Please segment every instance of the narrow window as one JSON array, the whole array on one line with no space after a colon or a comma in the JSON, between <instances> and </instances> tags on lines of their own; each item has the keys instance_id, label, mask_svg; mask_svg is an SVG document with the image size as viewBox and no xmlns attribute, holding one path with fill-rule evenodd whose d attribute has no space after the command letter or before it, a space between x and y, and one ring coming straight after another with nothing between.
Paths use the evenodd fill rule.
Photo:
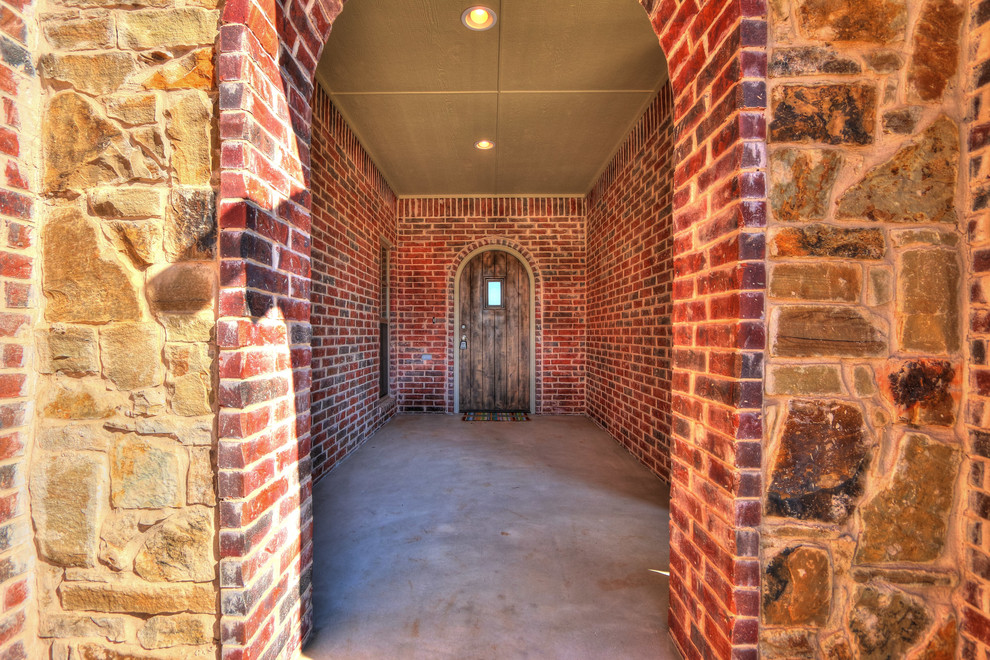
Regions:
<instances>
[{"instance_id":1,"label":"narrow window","mask_svg":"<svg viewBox=\"0 0 990 660\"><path fill-rule=\"evenodd\" d=\"M379 311L379 391L382 398L389 396L389 377L390 355L389 326L390 282L390 259L391 247L383 239L380 250L379 277L380 304Z\"/></svg>"},{"instance_id":2,"label":"narrow window","mask_svg":"<svg viewBox=\"0 0 990 660\"><path fill-rule=\"evenodd\" d=\"M485 309L500 309L504 308L503 293L504 278L486 278L485 283Z\"/></svg>"}]
</instances>

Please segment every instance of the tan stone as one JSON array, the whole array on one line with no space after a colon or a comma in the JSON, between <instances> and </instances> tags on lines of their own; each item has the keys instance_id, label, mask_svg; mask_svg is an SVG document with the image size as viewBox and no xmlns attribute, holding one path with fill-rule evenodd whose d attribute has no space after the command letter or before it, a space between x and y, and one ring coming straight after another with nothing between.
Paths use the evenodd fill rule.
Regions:
<instances>
[{"instance_id":1,"label":"tan stone","mask_svg":"<svg viewBox=\"0 0 990 660\"><path fill-rule=\"evenodd\" d=\"M141 542L145 530L161 522L169 514L155 511L117 509L112 511L105 520L101 528L99 557L100 561L116 571L130 571L133 566L133 561ZM110 581L97 576L89 576L81 578L90 581Z\"/></svg>"},{"instance_id":2,"label":"tan stone","mask_svg":"<svg viewBox=\"0 0 990 660\"><path fill-rule=\"evenodd\" d=\"M778 365L771 368L768 389L769 393L780 395L818 395L841 394L843 390L838 366L832 365Z\"/></svg>"},{"instance_id":3,"label":"tan stone","mask_svg":"<svg viewBox=\"0 0 990 660\"><path fill-rule=\"evenodd\" d=\"M841 155L833 151L819 150L778 149L771 153L770 168L770 177L773 184L768 198L776 220L786 222L824 219L828 206L832 188L842 163Z\"/></svg>"},{"instance_id":4,"label":"tan stone","mask_svg":"<svg viewBox=\"0 0 990 660\"><path fill-rule=\"evenodd\" d=\"M43 22L43 32L48 42L54 49L65 50L84 50L107 49L115 47L115 28L112 16L98 16L69 20L47 20Z\"/></svg>"},{"instance_id":5,"label":"tan stone","mask_svg":"<svg viewBox=\"0 0 990 660\"><path fill-rule=\"evenodd\" d=\"M867 297L867 304L871 306L878 306L887 304L893 299L893 287L891 270L887 267L875 267L869 269L869 275Z\"/></svg>"},{"instance_id":6,"label":"tan stone","mask_svg":"<svg viewBox=\"0 0 990 660\"><path fill-rule=\"evenodd\" d=\"M218 654L214 644L181 647L162 650L146 650L139 646L130 644L110 644L103 642L88 642L76 644L73 657L69 658L55 658L51 660L175 660L179 657L183 660L215 660Z\"/></svg>"},{"instance_id":7,"label":"tan stone","mask_svg":"<svg viewBox=\"0 0 990 660\"><path fill-rule=\"evenodd\" d=\"M156 435L173 438L184 445L195 446L212 446L213 430L212 417L201 419L190 419L186 417L167 415L161 415L154 417L136 419L136 432L142 435Z\"/></svg>"},{"instance_id":8,"label":"tan stone","mask_svg":"<svg viewBox=\"0 0 990 660\"><path fill-rule=\"evenodd\" d=\"M157 119L157 97L154 93L142 94L134 93L117 95L111 97L106 101L107 115L129 125L138 125L155 123Z\"/></svg>"},{"instance_id":9,"label":"tan stone","mask_svg":"<svg viewBox=\"0 0 990 660\"><path fill-rule=\"evenodd\" d=\"M135 415L146 416L156 416L164 413L165 409L166 401L164 393L161 389L145 389L131 392L130 397L133 404L133 410Z\"/></svg>"},{"instance_id":10,"label":"tan stone","mask_svg":"<svg viewBox=\"0 0 990 660\"><path fill-rule=\"evenodd\" d=\"M776 264L771 270L769 288L770 296L777 298L793 298L805 300L847 302L855 302L859 300L861 288L861 269L858 265L821 263L803 264L788 264Z\"/></svg>"},{"instance_id":11,"label":"tan stone","mask_svg":"<svg viewBox=\"0 0 990 660\"><path fill-rule=\"evenodd\" d=\"M142 83L145 89L159 89L163 90L186 89L197 89L208 91L213 90L214 62L214 52L212 48L204 48L192 52L180 58L170 60L158 68Z\"/></svg>"},{"instance_id":12,"label":"tan stone","mask_svg":"<svg viewBox=\"0 0 990 660\"><path fill-rule=\"evenodd\" d=\"M960 344L959 301L960 271L955 250L933 249L929 250L909 250L899 255L897 266L897 302L901 312L897 320L897 334L900 348L907 351L944 354L957 351Z\"/></svg>"},{"instance_id":13,"label":"tan stone","mask_svg":"<svg viewBox=\"0 0 990 660\"><path fill-rule=\"evenodd\" d=\"M78 90L94 95L101 95L116 91L137 69L137 64L130 54L119 51L112 51L98 54L49 54L42 57L39 65L42 75L49 79L69 84Z\"/></svg>"},{"instance_id":14,"label":"tan stone","mask_svg":"<svg viewBox=\"0 0 990 660\"><path fill-rule=\"evenodd\" d=\"M872 369L867 366L857 366L854 371L854 382L857 395L861 397L871 396L876 393L877 389L876 384L876 380Z\"/></svg>"},{"instance_id":15,"label":"tan stone","mask_svg":"<svg viewBox=\"0 0 990 660\"><path fill-rule=\"evenodd\" d=\"M194 416L207 415L212 412L210 378L208 374L192 373L173 379L169 382L172 395L171 402L172 410L175 414L183 416Z\"/></svg>"},{"instance_id":16,"label":"tan stone","mask_svg":"<svg viewBox=\"0 0 990 660\"><path fill-rule=\"evenodd\" d=\"M100 342L104 376L114 383L120 390L129 390L160 385L164 378L164 371L162 367L162 349L164 342L164 333L159 325L152 323L123 323L110 325L100 329Z\"/></svg>"},{"instance_id":17,"label":"tan stone","mask_svg":"<svg viewBox=\"0 0 990 660\"><path fill-rule=\"evenodd\" d=\"M198 645L211 643L214 638L214 618L207 616L183 615L151 617L138 632L138 640L145 649L157 649L168 648L183 645Z\"/></svg>"},{"instance_id":18,"label":"tan stone","mask_svg":"<svg viewBox=\"0 0 990 660\"><path fill-rule=\"evenodd\" d=\"M187 477L187 504L201 504L212 506L216 505L216 499L214 483L214 472L211 447L192 447L189 451L189 469Z\"/></svg>"},{"instance_id":19,"label":"tan stone","mask_svg":"<svg viewBox=\"0 0 990 660\"><path fill-rule=\"evenodd\" d=\"M210 309L197 314L160 314L156 317L164 325L168 342L207 342L212 340L215 323L214 314Z\"/></svg>"},{"instance_id":20,"label":"tan stone","mask_svg":"<svg viewBox=\"0 0 990 660\"><path fill-rule=\"evenodd\" d=\"M56 381L42 390L41 405L43 416L52 419L79 420L108 418L114 411L114 400L107 396L106 389L101 381L79 380L73 379Z\"/></svg>"},{"instance_id":21,"label":"tan stone","mask_svg":"<svg viewBox=\"0 0 990 660\"><path fill-rule=\"evenodd\" d=\"M36 344L40 361L39 372L47 374L60 373L68 375L94 375L99 372L99 361L96 331L92 328L77 326L67 326L63 324L53 324L48 331L36 331Z\"/></svg>"},{"instance_id":22,"label":"tan stone","mask_svg":"<svg viewBox=\"0 0 990 660\"><path fill-rule=\"evenodd\" d=\"M44 244L42 289L48 300L45 317L50 321L101 323L112 321L139 320L140 312L136 292L126 271L109 248L100 240L96 224L86 218L74 208L62 208L52 212L42 231Z\"/></svg>"},{"instance_id":23,"label":"tan stone","mask_svg":"<svg viewBox=\"0 0 990 660\"><path fill-rule=\"evenodd\" d=\"M185 490L180 480L185 471L181 465L177 451L163 443L153 442L142 437L128 435L119 439L111 456L111 500L114 506L120 508L157 508L181 506Z\"/></svg>"},{"instance_id":24,"label":"tan stone","mask_svg":"<svg viewBox=\"0 0 990 660\"><path fill-rule=\"evenodd\" d=\"M935 101L940 99L951 78L956 74L959 57L960 26L965 15L964 7L949 0L928 0L922 7L920 18L915 28L914 41L914 48L908 73L908 82L914 94L921 101Z\"/></svg>"},{"instance_id":25,"label":"tan stone","mask_svg":"<svg viewBox=\"0 0 990 660\"><path fill-rule=\"evenodd\" d=\"M164 232L158 221L154 220L129 220L125 221L109 221L104 223L104 232L118 250L128 258L133 266L139 269L146 269L152 264L164 261L165 256L163 248Z\"/></svg>"},{"instance_id":26,"label":"tan stone","mask_svg":"<svg viewBox=\"0 0 990 660\"><path fill-rule=\"evenodd\" d=\"M212 520L207 510L189 509L165 520L161 525L149 532L144 543L135 558L134 571L146 580L153 582L210 582L214 579L216 563L213 556L213 545L214 537Z\"/></svg>"},{"instance_id":27,"label":"tan stone","mask_svg":"<svg viewBox=\"0 0 990 660\"><path fill-rule=\"evenodd\" d=\"M906 0L871 0L867 2L860 0L803 0L797 12L798 19L802 32L813 39L829 42L836 41L859 41L882 44L893 42L903 37L907 19Z\"/></svg>"},{"instance_id":28,"label":"tan stone","mask_svg":"<svg viewBox=\"0 0 990 660\"><path fill-rule=\"evenodd\" d=\"M175 172L177 182L182 185L203 186L210 185L212 173L212 139L211 135L212 105L206 93L198 91L188 91L169 95L165 111L166 125L166 132L172 147L171 165Z\"/></svg>"},{"instance_id":29,"label":"tan stone","mask_svg":"<svg viewBox=\"0 0 990 660\"><path fill-rule=\"evenodd\" d=\"M193 313L212 308L215 297L216 278L215 267L211 264L180 263L150 269L146 293L153 310L158 313Z\"/></svg>"},{"instance_id":30,"label":"tan stone","mask_svg":"<svg viewBox=\"0 0 990 660\"><path fill-rule=\"evenodd\" d=\"M951 247L958 246L959 238L956 234L928 228L890 230L891 241L894 246L899 248L916 246Z\"/></svg>"},{"instance_id":31,"label":"tan stone","mask_svg":"<svg viewBox=\"0 0 990 660\"><path fill-rule=\"evenodd\" d=\"M66 638L103 637L112 642L117 643L124 642L127 638L126 617L96 616L58 613L41 609L38 627L38 636L44 638Z\"/></svg>"},{"instance_id":32,"label":"tan stone","mask_svg":"<svg viewBox=\"0 0 990 660\"><path fill-rule=\"evenodd\" d=\"M118 36L120 47L138 50L166 47L185 46L200 46L214 43L218 35L219 17L218 12L195 8L175 8L165 12L150 10L142 10L122 12L118 16Z\"/></svg>"},{"instance_id":33,"label":"tan stone","mask_svg":"<svg viewBox=\"0 0 990 660\"><path fill-rule=\"evenodd\" d=\"M37 435L38 446L42 449L58 452L67 451L97 451L104 452L108 451L112 437L102 426L102 422L94 423L74 423L66 425L41 427Z\"/></svg>"},{"instance_id":34,"label":"tan stone","mask_svg":"<svg viewBox=\"0 0 990 660\"><path fill-rule=\"evenodd\" d=\"M70 611L84 610L89 611L146 614L160 614L182 612L213 614L216 609L216 595L213 584L193 584L143 583L139 582L116 584L75 582L71 583L65 582L59 589L63 607Z\"/></svg>"},{"instance_id":35,"label":"tan stone","mask_svg":"<svg viewBox=\"0 0 990 660\"><path fill-rule=\"evenodd\" d=\"M774 309L772 355L793 357L853 356L879 356L888 354L887 339L882 329L856 307L823 307L785 306Z\"/></svg>"},{"instance_id":36,"label":"tan stone","mask_svg":"<svg viewBox=\"0 0 990 660\"><path fill-rule=\"evenodd\" d=\"M798 626L803 625L823 625L828 618L832 597L832 572L829 554L826 550L810 546L798 546L784 550L767 563L764 571L763 598L763 621L770 625Z\"/></svg>"},{"instance_id":37,"label":"tan stone","mask_svg":"<svg viewBox=\"0 0 990 660\"><path fill-rule=\"evenodd\" d=\"M213 189L209 188L200 189L192 188L179 188L173 190L170 196L165 233L165 250L170 261L197 260L212 260L215 255L217 239L216 212Z\"/></svg>"},{"instance_id":38,"label":"tan stone","mask_svg":"<svg viewBox=\"0 0 990 660\"><path fill-rule=\"evenodd\" d=\"M168 343L165 349L165 358L170 378L177 378L190 373L203 374L209 375L213 360L210 356L209 346L205 344L188 344L184 343L176 344Z\"/></svg>"},{"instance_id":39,"label":"tan stone","mask_svg":"<svg viewBox=\"0 0 990 660\"><path fill-rule=\"evenodd\" d=\"M31 513L35 528L35 541L40 556L48 562L61 566L95 566L99 537L99 529L106 499L107 466L105 456L82 452L53 454L45 452L34 457L30 479Z\"/></svg>"},{"instance_id":40,"label":"tan stone","mask_svg":"<svg viewBox=\"0 0 990 660\"><path fill-rule=\"evenodd\" d=\"M899 589L883 588L879 585L867 585L859 588L854 605L849 612L848 625L859 649L859 660L889 660L906 657L908 651L920 639L932 622L930 614L922 601Z\"/></svg>"},{"instance_id":41,"label":"tan stone","mask_svg":"<svg viewBox=\"0 0 990 660\"><path fill-rule=\"evenodd\" d=\"M161 189L148 187L123 187L116 186L95 189L89 192L88 197L90 211L95 215L105 218L159 218L163 216L165 207L164 202L164 194Z\"/></svg>"}]
</instances>

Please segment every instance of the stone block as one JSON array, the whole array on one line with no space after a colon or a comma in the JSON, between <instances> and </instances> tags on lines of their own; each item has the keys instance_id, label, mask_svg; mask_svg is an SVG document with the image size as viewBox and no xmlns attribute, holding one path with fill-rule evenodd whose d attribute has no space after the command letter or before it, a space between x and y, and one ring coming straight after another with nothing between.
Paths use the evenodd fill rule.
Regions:
<instances>
[{"instance_id":1,"label":"stone block","mask_svg":"<svg viewBox=\"0 0 990 660\"><path fill-rule=\"evenodd\" d=\"M111 441L111 435L102 426L101 422L95 423L74 423L66 425L52 426L44 426L40 428L36 437L38 445L41 449L57 452L70 451L95 451L104 452L108 451Z\"/></svg>"},{"instance_id":2,"label":"stone block","mask_svg":"<svg viewBox=\"0 0 990 660\"><path fill-rule=\"evenodd\" d=\"M760 630L759 657L763 660L793 660L797 658L813 658L817 647L817 642L814 631L806 629L799 629L773 628L767 627Z\"/></svg>"},{"instance_id":3,"label":"stone block","mask_svg":"<svg viewBox=\"0 0 990 660\"><path fill-rule=\"evenodd\" d=\"M770 272L769 293L772 298L789 298L814 301L857 302L860 298L862 286L860 266L852 264L804 263L798 264L786 263L773 266Z\"/></svg>"},{"instance_id":4,"label":"stone block","mask_svg":"<svg viewBox=\"0 0 990 660\"><path fill-rule=\"evenodd\" d=\"M166 399L163 390L155 388L135 391L131 392L130 396L133 407L134 414L138 416L155 416L160 415L165 412Z\"/></svg>"},{"instance_id":5,"label":"stone block","mask_svg":"<svg viewBox=\"0 0 990 660\"><path fill-rule=\"evenodd\" d=\"M892 110L884 113L882 121L883 129L885 133L896 134L903 134L908 135L913 133L917 124L921 117L921 108L915 107Z\"/></svg>"},{"instance_id":6,"label":"stone block","mask_svg":"<svg viewBox=\"0 0 990 660\"><path fill-rule=\"evenodd\" d=\"M775 257L832 257L850 259L879 260L883 258L886 252L886 246L883 234L879 229L849 229L820 224L803 227L788 227L774 230L771 235L770 254Z\"/></svg>"},{"instance_id":7,"label":"stone block","mask_svg":"<svg viewBox=\"0 0 990 660\"><path fill-rule=\"evenodd\" d=\"M774 88L771 94L772 119L769 129L769 140L776 143L787 142L863 145L872 143L874 134L877 99L876 89L871 85L857 84L821 84L817 85L781 85Z\"/></svg>"},{"instance_id":8,"label":"stone block","mask_svg":"<svg viewBox=\"0 0 990 660\"><path fill-rule=\"evenodd\" d=\"M99 560L117 572L130 572L133 568L134 557L140 545L141 539L145 530L161 522L169 514L166 512L142 510L114 509L104 520L100 533ZM82 580L88 580L93 576L81 576ZM92 581L108 581L101 579L92 579Z\"/></svg>"},{"instance_id":9,"label":"stone block","mask_svg":"<svg viewBox=\"0 0 990 660\"><path fill-rule=\"evenodd\" d=\"M165 358L170 378L177 378L191 373L209 376L213 361L210 355L210 347L206 344L168 343L165 348Z\"/></svg>"},{"instance_id":10,"label":"stone block","mask_svg":"<svg viewBox=\"0 0 990 660\"><path fill-rule=\"evenodd\" d=\"M188 446L211 446L213 437L213 426L211 418L201 419L191 419L187 417L163 415L157 417L141 418L136 419L136 430L139 434L165 436L176 439L182 444Z\"/></svg>"},{"instance_id":11,"label":"stone block","mask_svg":"<svg viewBox=\"0 0 990 660\"><path fill-rule=\"evenodd\" d=\"M764 568L763 591L763 622L768 625L797 626L820 626L825 624L829 616L832 594L832 570L828 550L806 545L787 548L772 558Z\"/></svg>"},{"instance_id":12,"label":"stone block","mask_svg":"<svg viewBox=\"0 0 990 660\"><path fill-rule=\"evenodd\" d=\"M122 255L126 257L135 268L143 270L153 264L162 262L165 258L163 247L164 233L162 228L157 220L125 220L123 221L107 221L103 223L104 233Z\"/></svg>"},{"instance_id":13,"label":"stone block","mask_svg":"<svg viewBox=\"0 0 990 660\"><path fill-rule=\"evenodd\" d=\"M957 656L957 650L959 638L956 620L951 616L943 624L939 626L935 634L917 656L915 660L954 660Z\"/></svg>"},{"instance_id":14,"label":"stone block","mask_svg":"<svg viewBox=\"0 0 990 660\"><path fill-rule=\"evenodd\" d=\"M817 400L790 400L772 470L766 500L766 515L842 524L849 516L863 492L863 478L870 459L871 441L866 430L861 410L857 407L837 401Z\"/></svg>"},{"instance_id":15,"label":"stone block","mask_svg":"<svg viewBox=\"0 0 990 660\"><path fill-rule=\"evenodd\" d=\"M45 452L34 457L30 478L31 514L35 529L35 540L40 557L53 564L60 566L90 567L95 565L99 540L99 529L105 506L107 486L107 469L105 456L85 452L63 453L58 454Z\"/></svg>"},{"instance_id":16,"label":"stone block","mask_svg":"<svg viewBox=\"0 0 990 660\"><path fill-rule=\"evenodd\" d=\"M871 0L867 2L860 0L802 0L797 10L798 23L803 34L813 39L829 42L836 41L851 41L881 44L893 42L903 38L907 20L906 0Z\"/></svg>"},{"instance_id":17,"label":"stone block","mask_svg":"<svg viewBox=\"0 0 990 660\"><path fill-rule=\"evenodd\" d=\"M137 69L137 65L132 55L118 50L95 54L47 54L42 56L39 65L39 69L45 78L67 84L80 91L96 96L110 93L119 89L123 84Z\"/></svg>"},{"instance_id":18,"label":"stone block","mask_svg":"<svg viewBox=\"0 0 990 660\"><path fill-rule=\"evenodd\" d=\"M38 352L40 373L49 374L59 373L72 376L87 375L96 375L99 371L99 360L97 338L95 329L88 327L59 324L54 324L46 331L36 331L36 344Z\"/></svg>"},{"instance_id":19,"label":"stone block","mask_svg":"<svg viewBox=\"0 0 990 660\"><path fill-rule=\"evenodd\" d=\"M118 187L99 188L88 192L88 199L90 211L95 215L105 218L161 218L164 213L164 195L162 189L147 187Z\"/></svg>"},{"instance_id":20,"label":"stone block","mask_svg":"<svg viewBox=\"0 0 990 660\"><path fill-rule=\"evenodd\" d=\"M105 385L100 380L57 380L41 390L40 405L43 416L50 419L77 420L89 420L104 419L114 414L115 404L114 397L108 396Z\"/></svg>"},{"instance_id":21,"label":"stone block","mask_svg":"<svg viewBox=\"0 0 990 660\"><path fill-rule=\"evenodd\" d=\"M887 377L890 397L897 408L899 420L916 426L929 424L933 425L950 426L954 425L958 393L958 371L949 361L933 359L919 359L894 365Z\"/></svg>"},{"instance_id":22,"label":"stone block","mask_svg":"<svg viewBox=\"0 0 990 660\"><path fill-rule=\"evenodd\" d=\"M867 304L872 307L885 305L893 300L893 276L891 271L888 267L883 266L879 267L873 267L869 269L869 277L867 291Z\"/></svg>"},{"instance_id":23,"label":"stone block","mask_svg":"<svg viewBox=\"0 0 990 660\"><path fill-rule=\"evenodd\" d=\"M889 232L892 245L897 248L902 248L923 246L936 247L956 247L959 243L959 237L955 232L925 228L896 229Z\"/></svg>"},{"instance_id":24,"label":"stone block","mask_svg":"<svg viewBox=\"0 0 990 660\"><path fill-rule=\"evenodd\" d=\"M954 487L961 459L959 450L931 439L921 434L910 433L904 437L900 454L890 483L862 507L862 528L855 558L856 563L891 563L932 561L940 557L945 545L948 520L954 497Z\"/></svg>"},{"instance_id":25,"label":"stone block","mask_svg":"<svg viewBox=\"0 0 990 660\"><path fill-rule=\"evenodd\" d=\"M111 501L116 508L160 508L181 506L185 490L182 480L185 470L179 459L178 450L163 443L156 443L141 437L129 435L119 438L111 456Z\"/></svg>"},{"instance_id":26,"label":"stone block","mask_svg":"<svg viewBox=\"0 0 990 660\"><path fill-rule=\"evenodd\" d=\"M214 314L210 309L196 314L157 314L158 321L164 325L168 342L208 342L212 340L215 323Z\"/></svg>"},{"instance_id":27,"label":"stone block","mask_svg":"<svg viewBox=\"0 0 990 660\"><path fill-rule=\"evenodd\" d=\"M956 251L947 249L909 250L897 256L897 334L899 347L903 350L935 354L947 354L957 351L960 345L959 294L961 283L961 275Z\"/></svg>"},{"instance_id":28,"label":"stone block","mask_svg":"<svg viewBox=\"0 0 990 660\"><path fill-rule=\"evenodd\" d=\"M113 95L105 101L107 115L125 124L132 125L143 125L155 123L158 119L157 105L157 96L152 93L143 94L135 93Z\"/></svg>"},{"instance_id":29,"label":"stone block","mask_svg":"<svg viewBox=\"0 0 990 660\"><path fill-rule=\"evenodd\" d=\"M216 273L215 266L211 264L189 263L180 263L150 268L146 292L153 310L157 313L195 313L212 308L216 295Z\"/></svg>"},{"instance_id":30,"label":"stone block","mask_svg":"<svg viewBox=\"0 0 990 660\"><path fill-rule=\"evenodd\" d=\"M113 16L88 16L84 18L67 20L49 20L43 21L43 32L47 41L52 48L58 50L89 50L110 49L116 47L115 28Z\"/></svg>"},{"instance_id":31,"label":"stone block","mask_svg":"<svg viewBox=\"0 0 990 660\"><path fill-rule=\"evenodd\" d=\"M213 152L212 143L212 103L205 92L196 91L169 93L164 113L166 121L166 133L172 148L171 164L175 173L176 182L181 185L206 187L211 185Z\"/></svg>"},{"instance_id":32,"label":"stone block","mask_svg":"<svg viewBox=\"0 0 990 660\"><path fill-rule=\"evenodd\" d=\"M775 220L785 222L823 220L828 210L831 191L842 163L841 155L833 151L808 149L804 150L786 148L772 151L770 161L770 178L773 183L769 197Z\"/></svg>"},{"instance_id":33,"label":"stone block","mask_svg":"<svg viewBox=\"0 0 990 660\"><path fill-rule=\"evenodd\" d=\"M162 353L164 342L164 332L157 323L119 323L105 326L100 330L100 344L104 376L122 390L130 390L161 385L164 379L164 371L162 363Z\"/></svg>"},{"instance_id":34,"label":"stone block","mask_svg":"<svg viewBox=\"0 0 990 660\"><path fill-rule=\"evenodd\" d=\"M210 375L201 373L192 373L169 380L169 386L171 393L171 406L174 413L181 416L191 417L212 414L211 394L212 390Z\"/></svg>"},{"instance_id":35,"label":"stone block","mask_svg":"<svg viewBox=\"0 0 990 660\"><path fill-rule=\"evenodd\" d=\"M159 650L147 650L137 644L111 644L104 642L87 641L75 644L72 658L52 658L52 660L175 660L179 657L183 660L215 660L218 654L215 645L186 646Z\"/></svg>"},{"instance_id":36,"label":"stone block","mask_svg":"<svg viewBox=\"0 0 990 660\"><path fill-rule=\"evenodd\" d=\"M163 649L177 646L210 644L214 639L214 618L207 616L186 615L152 616L141 628L138 632L138 640L144 649Z\"/></svg>"},{"instance_id":37,"label":"stone block","mask_svg":"<svg viewBox=\"0 0 990 660\"><path fill-rule=\"evenodd\" d=\"M772 355L787 357L824 357L828 356L849 357L884 356L889 352L885 333L857 308L832 306L826 307L782 306L773 310L772 339Z\"/></svg>"},{"instance_id":38,"label":"stone block","mask_svg":"<svg viewBox=\"0 0 990 660\"><path fill-rule=\"evenodd\" d=\"M893 50L884 50L882 49L868 52L863 55L864 60L869 68L878 73L885 74L889 74L898 71L903 66L904 61L899 53Z\"/></svg>"},{"instance_id":39,"label":"stone block","mask_svg":"<svg viewBox=\"0 0 990 660\"><path fill-rule=\"evenodd\" d=\"M120 47L136 50L181 46L192 47L214 44L219 31L219 12L195 8L173 8L166 12L160 12L152 10L134 10L118 13L118 38Z\"/></svg>"},{"instance_id":40,"label":"stone block","mask_svg":"<svg viewBox=\"0 0 990 660\"><path fill-rule=\"evenodd\" d=\"M214 67L214 52L212 48L203 48L176 59L171 59L156 69L141 83L145 89L169 90L182 89L199 89L205 91L212 91L213 87Z\"/></svg>"},{"instance_id":41,"label":"stone block","mask_svg":"<svg viewBox=\"0 0 990 660\"><path fill-rule=\"evenodd\" d=\"M212 582L216 573L216 562L213 556L214 535L212 519L206 510L189 509L167 519L157 527L150 531L135 558L134 567L135 573L151 582Z\"/></svg>"},{"instance_id":42,"label":"stone block","mask_svg":"<svg viewBox=\"0 0 990 660\"><path fill-rule=\"evenodd\" d=\"M155 583L139 582L111 584L107 583L65 582L58 588L64 610L145 614L151 615L186 612L205 614L216 614L216 592L213 584L189 583Z\"/></svg>"},{"instance_id":43,"label":"stone block","mask_svg":"<svg viewBox=\"0 0 990 660\"><path fill-rule=\"evenodd\" d=\"M921 601L899 590L865 585L858 590L855 602L849 614L849 627L859 651L859 659L864 660L887 660L906 657L906 653L921 637L932 622L931 616Z\"/></svg>"},{"instance_id":44,"label":"stone block","mask_svg":"<svg viewBox=\"0 0 990 660\"><path fill-rule=\"evenodd\" d=\"M940 100L946 87L957 71L960 48L960 29L965 13L964 7L949 0L927 0L922 7L920 17L915 26L914 47L908 72L908 83L913 94L922 101L929 102Z\"/></svg>"},{"instance_id":45,"label":"stone block","mask_svg":"<svg viewBox=\"0 0 990 660\"><path fill-rule=\"evenodd\" d=\"M952 119L942 116L924 131L916 141L900 148L889 160L870 170L862 180L848 189L838 200L837 217L887 222L912 223L956 223L955 197L957 175L959 164L959 142L958 129Z\"/></svg>"},{"instance_id":46,"label":"stone block","mask_svg":"<svg viewBox=\"0 0 990 660\"><path fill-rule=\"evenodd\" d=\"M38 636L44 638L60 638L64 639L94 637L103 637L112 642L116 643L125 642L127 638L126 617L96 616L60 613L41 610L38 626Z\"/></svg>"},{"instance_id":47,"label":"stone block","mask_svg":"<svg viewBox=\"0 0 990 660\"><path fill-rule=\"evenodd\" d=\"M215 257L217 240L217 225L214 193L212 189L178 188L172 190L165 228L165 250L169 260L173 262L189 260L211 260Z\"/></svg>"},{"instance_id":48,"label":"stone block","mask_svg":"<svg viewBox=\"0 0 990 660\"><path fill-rule=\"evenodd\" d=\"M872 369L869 366L861 365L854 368L854 383L856 395L860 397L869 397L876 393L877 389L876 380Z\"/></svg>"},{"instance_id":49,"label":"stone block","mask_svg":"<svg viewBox=\"0 0 990 660\"><path fill-rule=\"evenodd\" d=\"M774 77L781 77L828 74L856 74L862 72L859 63L854 60L839 56L832 48L819 46L801 46L799 47L778 47L773 49L769 64L769 76Z\"/></svg>"},{"instance_id":50,"label":"stone block","mask_svg":"<svg viewBox=\"0 0 990 660\"><path fill-rule=\"evenodd\" d=\"M42 288L48 302L45 314L47 320L57 322L98 323L138 320L141 314L136 291L126 270L113 253L99 238L96 225L73 208L62 208L51 212L42 232L45 249L42 254L44 266Z\"/></svg>"},{"instance_id":51,"label":"stone block","mask_svg":"<svg viewBox=\"0 0 990 660\"><path fill-rule=\"evenodd\" d=\"M187 494L186 498L188 504L201 504L213 507L216 503L214 480L215 471L212 459L212 452L210 447L190 447L189 452L189 469L187 477Z\"/></svg>"},{"instance_id":52,"label":"stone block","mask_svg":"<svg viewBox=\"0 0 990 660\"><path fill-rule=\"evenodd\" d=\"M771 367L768 388L769 394L780 395L827 395L842 394L843 388L838 365L776 365Z\"/></svg>"}]
</instances>

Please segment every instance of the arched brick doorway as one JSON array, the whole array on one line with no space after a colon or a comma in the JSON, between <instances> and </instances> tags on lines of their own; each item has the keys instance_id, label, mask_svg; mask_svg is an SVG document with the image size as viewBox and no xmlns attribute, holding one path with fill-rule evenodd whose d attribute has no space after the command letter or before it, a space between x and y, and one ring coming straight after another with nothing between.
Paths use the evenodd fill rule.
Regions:
<instances>
[{"instance_id":1,"label":"arched brick doorway","mask_svg":"<svg viewBox=\"0 0 990 660\"><path fill-rule=\"evenodd\" d=\"M314 69L341 2L273 3L233 0L225 5L219 43L221 166L220 202L221 290L218 338L222 400L219 425L222 657L242 659L291 655L309 632L309 572L312 562L310 494L310 377L309 266L311 106ZM758 546L762 379L753 366L764 347L763 296L766 32L765 3L751 0L665 1L643 0L671 70L676 141L673 212L675 250L672 431L671 632L682 651L711 652L716 657L756 657L759 571Z\"/></svg>"}]
</instances>

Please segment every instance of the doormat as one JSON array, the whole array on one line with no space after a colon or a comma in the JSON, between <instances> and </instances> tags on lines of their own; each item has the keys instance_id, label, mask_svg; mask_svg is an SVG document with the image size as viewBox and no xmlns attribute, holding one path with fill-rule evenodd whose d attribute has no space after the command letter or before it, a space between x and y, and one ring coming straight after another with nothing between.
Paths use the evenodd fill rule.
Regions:
<instances>
[{"instance_id":1,"label":"doormat","mask_svg":"<svg viewBox=\"0 0 990 660\"><path fill-rule=\"evenodd\" d=\"M530 421L529 415L524 413L488 412L469 412L464 414L462 421Z\"/></svg>"}]
</instances>

